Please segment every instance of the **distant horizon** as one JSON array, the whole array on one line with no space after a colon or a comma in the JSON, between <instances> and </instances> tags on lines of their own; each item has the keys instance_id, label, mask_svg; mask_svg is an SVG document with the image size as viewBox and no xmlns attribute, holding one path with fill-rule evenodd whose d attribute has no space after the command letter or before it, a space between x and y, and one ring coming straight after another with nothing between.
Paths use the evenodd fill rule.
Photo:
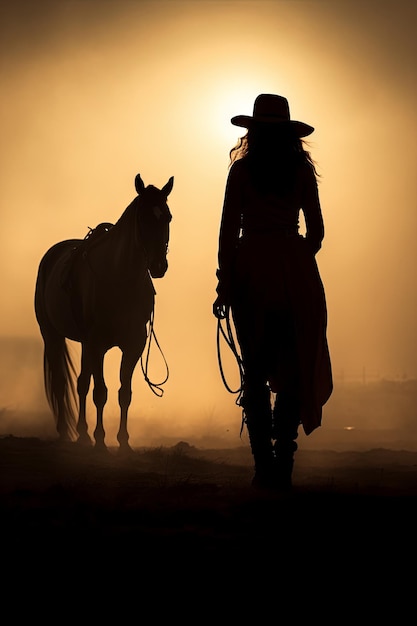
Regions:
<instances>
[{"instance_id":1,"label":"distant horizon","mask_svg":"<svg viewBox=\"0 0 417 626\"><path fill-rule=\"evenodd\" d=\"M368 368L365 364L354 368L346 368L341 367L333 368L333 380L335 385L346 384L369 384L373 382L383 381L402 382L417 381L417 375L410 375L405 371L401 373L385 373L372 367ZM6 343L11 344L16 341L23 342L32 342L41 347L43 353L43 343L41 335L37 336L33 333L28 334L0 335L0 343ZM2 355L0 355L0 364L3 359Z\"/></svg>"}]
</instances>

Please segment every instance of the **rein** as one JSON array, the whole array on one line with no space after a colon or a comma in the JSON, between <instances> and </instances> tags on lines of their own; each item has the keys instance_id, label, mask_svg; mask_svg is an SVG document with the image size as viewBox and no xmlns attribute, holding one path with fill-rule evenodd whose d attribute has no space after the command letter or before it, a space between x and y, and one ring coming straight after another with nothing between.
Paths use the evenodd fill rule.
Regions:
<instances>
[{"instance_id":1,"label":"rein","mask_svg":"<svg viewBox=\"0 0 417 626\"><path fill-rule=\"evenodd\" d=\"M243 366L241 357L236 346L232 330L230 319L230 310L228 310L225 317L221 319L218 317L217 330L217 352L219 368L223 383L227 391L232 394L237 394L236 403L239 407L243 389ZM226 379L222 363L221 350L221 338L222 336L225 342L232 352L236 360L238 366L240 381L240 383L237 389L232 389ZM226 329L222 325L222 319L225 319Z\"/></svg>"},{"instance_id":2,"label":"rein","mask_svg":"<svg viewBox=\"0 0 417 626\"><path fill-rule=\"evenodd\" d=\"M169 370L167 362L159 343L154 330L154 324L155 306L154 304L149 320L149 331L147 341L146 357L144 360L144 353L142 353L140 360L141 367L144 378L151 390L156 396L161 397L163 396L164 391L162 387L167 381L169 377ZM149 362L152 340L155 342L163 359L166 370L166 376L160 383L153 383L150 379L148 375ZM142 244L146 265L149 269L148 254L147 249L143 242L143 237L140 238L137 228L135 230L135 239L137 245Z\"/></svg>"},{"instance_id":3,"label":"rein","mask_svg":"<svg viewBox=\"0 0 417 626\"><path fill-rule=\"evenodd\" d=\"M154 309L153 307L149 322L149 332L147 342L148 346L147 347L145 362L142 354L140 361L143 375L152 392L159 397L163 396L164 391L162 387L167 381L169 377L169 370L167 362L156 336L154 329ZM164 361L166 369L166 374L165 379L158 383L154 383L149 379L148 372L150 352L152 340L154 340Z\"/></svg>"}]
</instances>

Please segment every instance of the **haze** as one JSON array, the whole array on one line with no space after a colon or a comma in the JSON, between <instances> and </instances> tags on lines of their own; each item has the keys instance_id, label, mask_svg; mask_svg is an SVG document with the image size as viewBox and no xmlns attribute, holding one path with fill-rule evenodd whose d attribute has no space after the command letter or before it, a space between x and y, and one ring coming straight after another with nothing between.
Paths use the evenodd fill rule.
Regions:
<instances>
[{"instance_id":1,"label":"haze","mask_svg":"<svg viewBox=\"0 0 417 626\"><path fill-rule=\"evenodd\" d=\"M229 123L233 114L251 114L254 98L261 92L280 93L289 99L292 116L316 127L309 145L321 175L320 193L327 234L318 261L326 290L329 316L328 334L336 387L342 379L417 378L416 339L417 282L415 278L417 217L415 166L417 41L415 35L417 4L400 1L357 2L167 1L60 2L1 2L1 102L2 151L0 173L1 335L10 341L26 339L37 341L30 367L3 354L0 407L41 411L46 407L42 392L42 348L33 309L34 286L39 260L48 247L61 239L83 236L100 221L116 221L134 196L134 177L139 171L146 184L163 185L172 174L176 179L169 203L173 215L168 274L156 283L155 331L171 372L162 398L156 398L145 384L138 365L131 414L138 431L157 427L181 437L214 429L238 436L240 413L220 379L216 348L216 322L211 311L216 285L217 237L230 151L241 131ZM117 415L117 353L108 357L109 416ZM158 349L152 348L151 377L158 380L166 373ZM238 382L233 362L228 360L227 372L232 386Z\"/></svg>"}]
</instances>

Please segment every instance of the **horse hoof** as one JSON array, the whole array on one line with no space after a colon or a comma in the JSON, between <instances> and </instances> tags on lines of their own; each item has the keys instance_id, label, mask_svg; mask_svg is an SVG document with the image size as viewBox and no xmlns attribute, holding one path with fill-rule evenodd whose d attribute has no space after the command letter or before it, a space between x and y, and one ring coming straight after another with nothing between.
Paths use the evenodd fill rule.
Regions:
<instances>
[{"instance_id":1,"label":"horse hoof","mask_svg":"<svg viewBox=\"0 0 417 626\"><path fill-rule=\"evenodd\" d=\"M122 457L128 457L134 455L134 451L127 442L124 444L119 446L118 454Z\"/></svg>"},{"instance_id":2,"label":"horse hoof","mask_svg":"<svg viewBox=\"0 0 417 626\"><path fill-rule=\"evenodd\" d=\"M104 454L109 454L109 451L105 443L103 442L96 442L94 448L94 450L96 453L106 455Z\"/></svg>"},{"instance_id":3,"label":"horse hoof","mask_svg":"<svg viewBox=\"0 0 417 626\"><path fill-rule=\"evenodd\" d=\"M80 435L76 442L78 446L83 447L91 447L92 445L92 441L89 435Z\"/></svg>"}]
</instances>

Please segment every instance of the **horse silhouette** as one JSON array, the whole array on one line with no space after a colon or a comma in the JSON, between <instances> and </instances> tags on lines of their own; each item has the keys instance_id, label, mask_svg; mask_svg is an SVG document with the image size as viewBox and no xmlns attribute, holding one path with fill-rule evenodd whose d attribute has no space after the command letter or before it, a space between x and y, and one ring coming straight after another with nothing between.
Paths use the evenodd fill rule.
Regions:
<instances>
[{"instance_id":1,"label":"horse silhouette","mask_svg":"<svg viewBox=\"0 0 417 626\"><path fill-rule=\"evenodd\" d=\"M59 440L92 445L86 417L86 402L92 378L94 383L92 396L96 411L96 424L94 432L94 448L106 450L103 414L108 394L104 378L104 356L109 349L117 347L121 350L119 401L120 421L117 437L121 453L130 450L127 424L132 395L131 381L136 365L142 357L147 341L151 339L155 294L152 278L163 278L168 268L167 255L172 215L166 201L173 188L173 176L160 190L152 185L146 186L138 173L134 183L137 194L115 224L103 223L91 230L84 239L69 239L53 245L41 259L38 270L34 300L36 317L44 343L44 383L46 396L55 420ZM70 353L67 339L81 344L81 363L78 377L73 357Z\"/></svg>"}]
</instances>

